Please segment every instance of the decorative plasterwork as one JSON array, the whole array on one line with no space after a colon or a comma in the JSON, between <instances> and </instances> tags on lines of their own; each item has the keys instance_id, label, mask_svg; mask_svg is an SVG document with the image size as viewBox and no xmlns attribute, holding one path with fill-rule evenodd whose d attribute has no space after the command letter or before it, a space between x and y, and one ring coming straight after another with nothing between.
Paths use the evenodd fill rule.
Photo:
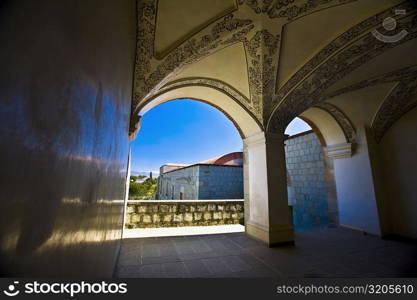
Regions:
<instances>
[{"instance_id":1,"label":"decorative plasterwork","mask_svg":"<svg viewBox=\"0 0 417 300\"><path fill-rule=\"evenodd\" d=\"M149 1L138 1L138 31L137 54L135 74L135 83L133 107L135 111L139 102L155 92L177 74L181 68L188 64L195 62L204 57L223 47L235 42L254 28L251 20L235 18L233 14L229 14L220 20L205 28L197 34L183 43L166 56L163 60L158 60L153 56L154 48L153 50L155 27L156 1L147 0Z\"/></svg>"},{"instance_id":2,"label":"decorative plasterwork","mask_svg":"<svg viewBox=\"0 0 417 300\"><path fill-rule=\"evenodd\" d=\"M229 7L225 7L203 23L195 26L195 27L178 38L168 46L165 47L165 49L158 49L158 42L157 37L159 32L158 27L161 23L159 22L165 22L165 16L160 16L161 4L161 0L158 0L158 10L156 15L155 26L156 30L155 31L155 49L154 56L159 60L163 59L167 54L180 45L185 41L215 21L223 17L236 11L237 9L237 3L233 0L228 0L223 2L229 3ZM170 0L165 0L168 2L174 2L176 1ZM173 24L168 23L170 27ZM178 4L175 5L178 7ZM160 20L157 19L160 17Z\"/></svg>"},{"instance_id":3,"label":"decorative plasterwork","mask_svg":"<svg viewBox=\"0 0 417 300\"><path fill-rule=\"evenodd\" d=\"M360 89L380 84L398 82L395 87L386 98L380 107L372 123L371 128L373 135L378 143L389 128L403 115L413 108L417 106L417 102L408 102L413 95L417 93L417 66L411 66L375 77L346 87L326 95L326 99L328 99Z\"/></svg>"},{"instance_id":4,"label":"decorative plasterwork","mask_svg":"<svg viewBox=\"0 0 417 300\"><path fill-rule=\"evenodd\" d=\"M385 100L382 104L377 113L372 123L371 128L372 132L377 143L379 143L384 135L391 126L406 113L417 106L417 100L410 103L410 98L417 93L417 76L415 75L409 80L403 80L392 90L390 94Z\"/></svg>"},{"instance_id":5,"label":"decorative plasterwork","mask_svg":"<svg viewBox=\"0 0 417 300\"><path fill-rule=\"evenodd\" d=\"M250 32L254 27L251 20L236 18L233 14L229 14L205 28L173 50L162 60L157 60L154 56L154 44L156 5L157 0L147 0L143 1L138 1L138 26L137 49L134 84L134 95L132 103L132 114L130 126L130 134L137 130L135 123L137 118L138 107L140 103L153 95L163 86L178 74L185 65L191 64L213 53L213 52L240 40Z\"/></svg>"},{"instance_id":6,"label":"decorative plasterwork","mask_svg":"<svg viewBox=\"0 0 417 300\"><path fill-rule=\"evenodd\" d=\"M416 16L408 16L397 20L399 26L399 30L407 30L409 33L406 37L396 43L384 43L375 38L370 32L372 25L382 24L381 20L392 14L392 8L355 26L327 46L321 51L305 66L290 79L278 93L277 98L278 105L274 109L274 113L272 114L268 123L268 130L283 130L290 121L299 114L308 108L326 99L325 93L328 88L354 70L387 50L406 42L417 37ZM401 9L413 8L412 4L408 2L396 7ZM382 27L377 30L385 33Z\"/></svg>"},{"instance_id":7,"label":"decorative plasterwork","mask_svg":"<svg viewBox=\"0 0 417 300\"><path fill-rule=\"evenodd\" d=\"M151 63L154 58L154 46L155 28L157 4L157 0L141 0L137 1L138 17L137 42L135 70L134 78L135 82L134 86L135 90L134 104L137 104L138 98L142 93L138 92L138 90L142 91L146 91L145 83L146 85L147 76L151 71Z\"/></svg>"},{"instance_id":8,"label":"decorative plasterwork","mask_svg":"<svg viewBox=\"0 0 417 300\"><path fill-rule=\"evenodd\" d=\"M393 15L393 11L398 9L413 10L413 5L408 2L386 10L376 15L369 18L354 26L342 34L322 49L309 61L287 81L283 87L278 91L277 100L279 102L284 100L285 98L297 84L301 82L308 76L321 64L330 56L339 51L348 45L353 41L363 35L370 32L374 28L381 25L384 19Z\"/></svg>"},{"instance_id":9,"label":"decorative plasterwork","mask_svg":"<svg viewBox=\"0 0 417 300\"><path fill-rule=\"evenodd\" d=\"M343 131L347 141L350 143L355 143L356 141L356 131L353 125L346 115L339 109L335 106L332 104L326 102L322 102L317 104L313 107L321 108L320 109L324 110L330 114L336 121L339 124Z\"/></svg>"},{"instance_id":10,"label":"decorative plasterwork","mask_svg":"<svg viewBox=\"0 0 417 300\"><path fill-rule=\"evenodd\" d=\"M415 17L412 21L410 16L415 10L415 4L412 0L404 2L358 24L340 36L324 48L288 80L276 94L276 80L280 35L275 35L263 27L255 29L255 21L249 18L244 18L241 10L227 15L202 29L170 52L161 61L154 56L154 40L157 5L157 0L139 0L138 5L138 19L137 52L135 69L134 94L130 132L135 132L139 105L144 103L154 95L169 82L187 65L195 62L227 46L237 42L244 42L247 59L251 99L235 97L238 101L255 115L258 121L269 125L267 130L283 130L292 119L306 109L322 102L329 96L324 94L328 88L355 69L387 50L416 37ZM257 14L263 14L269 19L281 18L291 21L317 11L357 0L238 0L238 4L249 6ZM398 43L383 43L375 39L369 32L377 27L380 32L390 34L382 29L381 25L386 17L395 17L399 24L399 30L404 29L410 33ZM407 16L395 16L394 11L398 9L407 10ZM379 123L375 117L375 125ZM217 84L210 83L213 87Z\"/></svg>"},{"instance_id":11,"label":"decorative plasterwork","mask_svg":"<svg viewBox=\"0 0 417 300\"><path fill-rule=\"evenodd\" d=\"M276 76L275 76L278 65L278 44L280 41L280 36L279 34L275 36L265 29L256 32L254 36L244 42L247 55L250 93L252 102L255 110L255 113L263 119L265 112L270 112L266 106L271 105L274 94Z\"/></svg>"},{"instance_id":12,"label":"decorative plasterwork","mask_svg":"<svg viewBox=\"0 0 417 300\"><path fill-rule=\"evenodd\" d=\"M134 87L129 128L129 139L133 141L140 127L140 117L135 112L136 107L141 98L143 93L137 91L139 90L143 90L146 82L146 76L151 70L151 63L154 56L154 48L155 28L157 8L157 0L137 0L137 33L136 54L134 76Z\"/></svg>"},{"instance_id":13,"label":"decorative plasterwork","mask_svg":"<svg viewBox=\"0 0 417 300\"><path fill-rule=\"evenodd\" d=\"M291 21L304 16L312 13L319 10L345 4L351 2L358 1L356 0L305 0L301 1L289 0L238 0L238 5L246 5L250 7L256 14L266 14L270 19L279 18L284 18Z\"/></svg>"},{"instance_id":14,"label":"decorative plasterwork","mask_svg":"<svg viewBox=\"0 0 417 300\"><path fill-rule=\"evenodd\" d=\"M325 95L325 100L333 98L346 93L352 92L356 90L380 84L396 82L409 82L417 78L417 65L415 66L407 67L377 76L351 85L340 89L333 92Z\"/></svg>"}]
</instances>

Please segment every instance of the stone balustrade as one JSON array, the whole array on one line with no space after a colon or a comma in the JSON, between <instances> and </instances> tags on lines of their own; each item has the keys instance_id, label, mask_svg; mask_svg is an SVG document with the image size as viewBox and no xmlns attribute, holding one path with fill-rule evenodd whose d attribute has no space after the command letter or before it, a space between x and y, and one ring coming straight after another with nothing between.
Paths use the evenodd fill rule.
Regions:
<instances>
[{"instance_id":1,"label":"stone balustrade","mask_svg":"<svg viewBox=\"0 0 417 300\"><path fill-rule=\"evenodd\" d=\"M244 200L238 200L235 199L231 200L127 200L125 227L129 228L175 227L184 226L203 226L233 224L243 224L244 218Z\"/></svg>"}]
</instances>

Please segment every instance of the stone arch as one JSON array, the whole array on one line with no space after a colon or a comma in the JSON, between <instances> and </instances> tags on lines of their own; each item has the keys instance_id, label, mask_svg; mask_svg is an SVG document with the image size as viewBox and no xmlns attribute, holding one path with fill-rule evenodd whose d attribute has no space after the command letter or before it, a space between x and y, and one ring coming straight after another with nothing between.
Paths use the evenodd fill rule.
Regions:
<instances>
[{"instance_id":1,"label":"stone arch","mask_svg":"<svg viewBox=\"0 0 417 300\"><path fill-rule=\"evenodd\" d=\"M342 130L345 137L345 141L342 142L350 143L354 143L356 140L356 130L353 124L352 123L344 113L334 105L326 102L322 102L318 104L313 107L318 108L326 112L336 121L337 125L333 123L333 127L337 128Z\"/></svg>"},{"instance_id":2,"label":"stone arch","mask_svg":"<svg viewBox=\"0 0 417 300\"><path fill-rule=\"evenodd\" d=\"M315 107L312 107L301 113L299 117L306 121L310 125L321 140L324 146L328 156L335 158L342 156L350 156L352 153L352 144L354 143L356 134L353 126L347 118L341 122L340 120L342 112L332 105L326 103L325 108L319 106ZM327 108L331 108L333 110L325 109Z\"/></svg>"},{"instance_id":3,"label":"stone arch","mask_svg":"<svg viewBox=\"0 0 417 300\"><path fill-rule=\"evenodd\" d=\"M166 85L157 93L148 99L140 106L135 114L140 117L149 110L162 103L177 99L190 99L206 103L214 107L220 111L233 122L243 139L253 135L259 132L263 131L263 126L255 116L244 103L248 101L243 95L231 87L219 81L207 79L198 78L183 80Z\"/></svg>"},{"instance_id":4,"label":"stone arch","mask_svg":"<svg viewBox=\"0 0 417 300\"><path fill-rule=\"evenodd\" d=\"M240 133L243 140L243 169L245 210L245 229L247 234L270 245L286 242L292 242L294 238L289 216L290 212L287 201L286 191L285 161L268 154L275 150L283 152L277 154L284 156L281 135L272 135L265 133L262 124L248 108L242 102L246 101L244 97L228 86L213 80L209 81L201 79L190 79L185 81L172 82L162 87L160 91L147 99L134 115L140 120L141 116L154 107L165 102L177 99L190 99L207 103L223 112L236 126ZM274 178L274 184L268 183L268 178ZM268 211L273 211L272 216Z\"/></svg>"},{"instance_id":5,"label":"stone arch","mask_svg":"<svg viewBox=\"0 0 417 300\"><path fill-rule=\"evenodd\" d=\"M310 125L315 132L319 132L323 140L323 146L345 143L349 143L349 140L345 133L343 129L332 114L325 110L319 107L312 107L301 113L298 117L300 118Z\"/></svg>"}]
</instances>

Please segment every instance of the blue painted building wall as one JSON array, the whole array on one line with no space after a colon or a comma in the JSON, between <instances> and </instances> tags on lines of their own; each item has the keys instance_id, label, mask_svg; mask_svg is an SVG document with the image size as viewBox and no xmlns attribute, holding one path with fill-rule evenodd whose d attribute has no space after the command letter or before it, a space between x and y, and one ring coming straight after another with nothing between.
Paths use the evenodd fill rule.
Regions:
<instances>
[{"instance_id":1,"label":"blue painted building wall","mask_svg":"<svg viewBox=\"0 0 417 300\"><path fill-rule=\"evenodd\" d=\"M234 166L199 165L199 180L198 199L243 199L243 167Z\"/></svg>"},{"instance_id":2,"label":"blue painted building wall","mask_svg":"<svg viewBox=\"0 0 417 300\"><path fill-rule=\"evenodd\" d=\"M160 174L158 181L157 199L162 200L190 200L230 199L243 199L243 168L240 166L231 166L207 165L199 164Z\"/></svg>"}]
</instances>

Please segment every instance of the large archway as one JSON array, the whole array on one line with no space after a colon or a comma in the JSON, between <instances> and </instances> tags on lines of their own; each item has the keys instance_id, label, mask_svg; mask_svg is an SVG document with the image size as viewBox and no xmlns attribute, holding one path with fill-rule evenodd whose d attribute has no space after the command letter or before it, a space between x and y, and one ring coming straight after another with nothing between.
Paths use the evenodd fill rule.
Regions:
<instances>
[{"instance_id":1,"label":"large archway","mask_svg":"<svg viewBox=\"0 0 417 300\"><path fill-rule=\"evenodd\" d=\"M276 147L283 140L276 136L265 133L263 127L252 113L242 103L246 98L234 90L224 86L214 86L206 80L204 84L193 82L192 81L170 84L162 88L160 92L146 100L142 106L138 107L137 112L139 118L152 108L163 103L177 99L191 99L206 103L220 110L234 123L244 142L244 168L245 229L248 235L270 244L293 241L293 230L289 216L290 212L288 206L285 185L285 167L283 160L275 159L271 151L275 151ZM272 178L282 179L283 183L277 188L272 182ZM275 142L267 144L266 139ZM269 214L274 210L277 214ZM276 196L271 196L272 190ZM280 200L276 202L277 195Z\"/></svg>"},{"instance_id":2,"label":"large archway","mask_svg":"<svg viewBox=\"0 0 417 300\"><path fill-rule=\"evenodd\" d=\"M311 130L290 136L286 139L286 163L289 180L289 202L293 207L293 218L295 228L299 231L309 230L321 227L339 225L339 206L342 207L342 217L346 211L347 192L343 182L356 172L350 168L346 168L346 164L353 154L356 137L356 130L348 118L335 106L329 103L321 103L302 112L298 117L310 126ZM340 203L338 203L338 195Z\"/></svg>"},{"instance_id":3,"label":"large archway","mask_svg":"<svg viewBox=\"0 0 417 300\"><path fill-rule=\"evenodd\" d=\"M160 92L146 100L146 102L137 108L137 114L141 116L154 107L165 102L177 99L191 99L209 104L222 112L233 122L243 138L249 137L259 132L263 131L263 127L251 112L241 104L242 98L244 102L245 97L236 91L232 90L221 89L215 86L207 84L204 85L190 82L183 82L180 84L173 84L165 86Z\"/></svg>"}]
</instances>

